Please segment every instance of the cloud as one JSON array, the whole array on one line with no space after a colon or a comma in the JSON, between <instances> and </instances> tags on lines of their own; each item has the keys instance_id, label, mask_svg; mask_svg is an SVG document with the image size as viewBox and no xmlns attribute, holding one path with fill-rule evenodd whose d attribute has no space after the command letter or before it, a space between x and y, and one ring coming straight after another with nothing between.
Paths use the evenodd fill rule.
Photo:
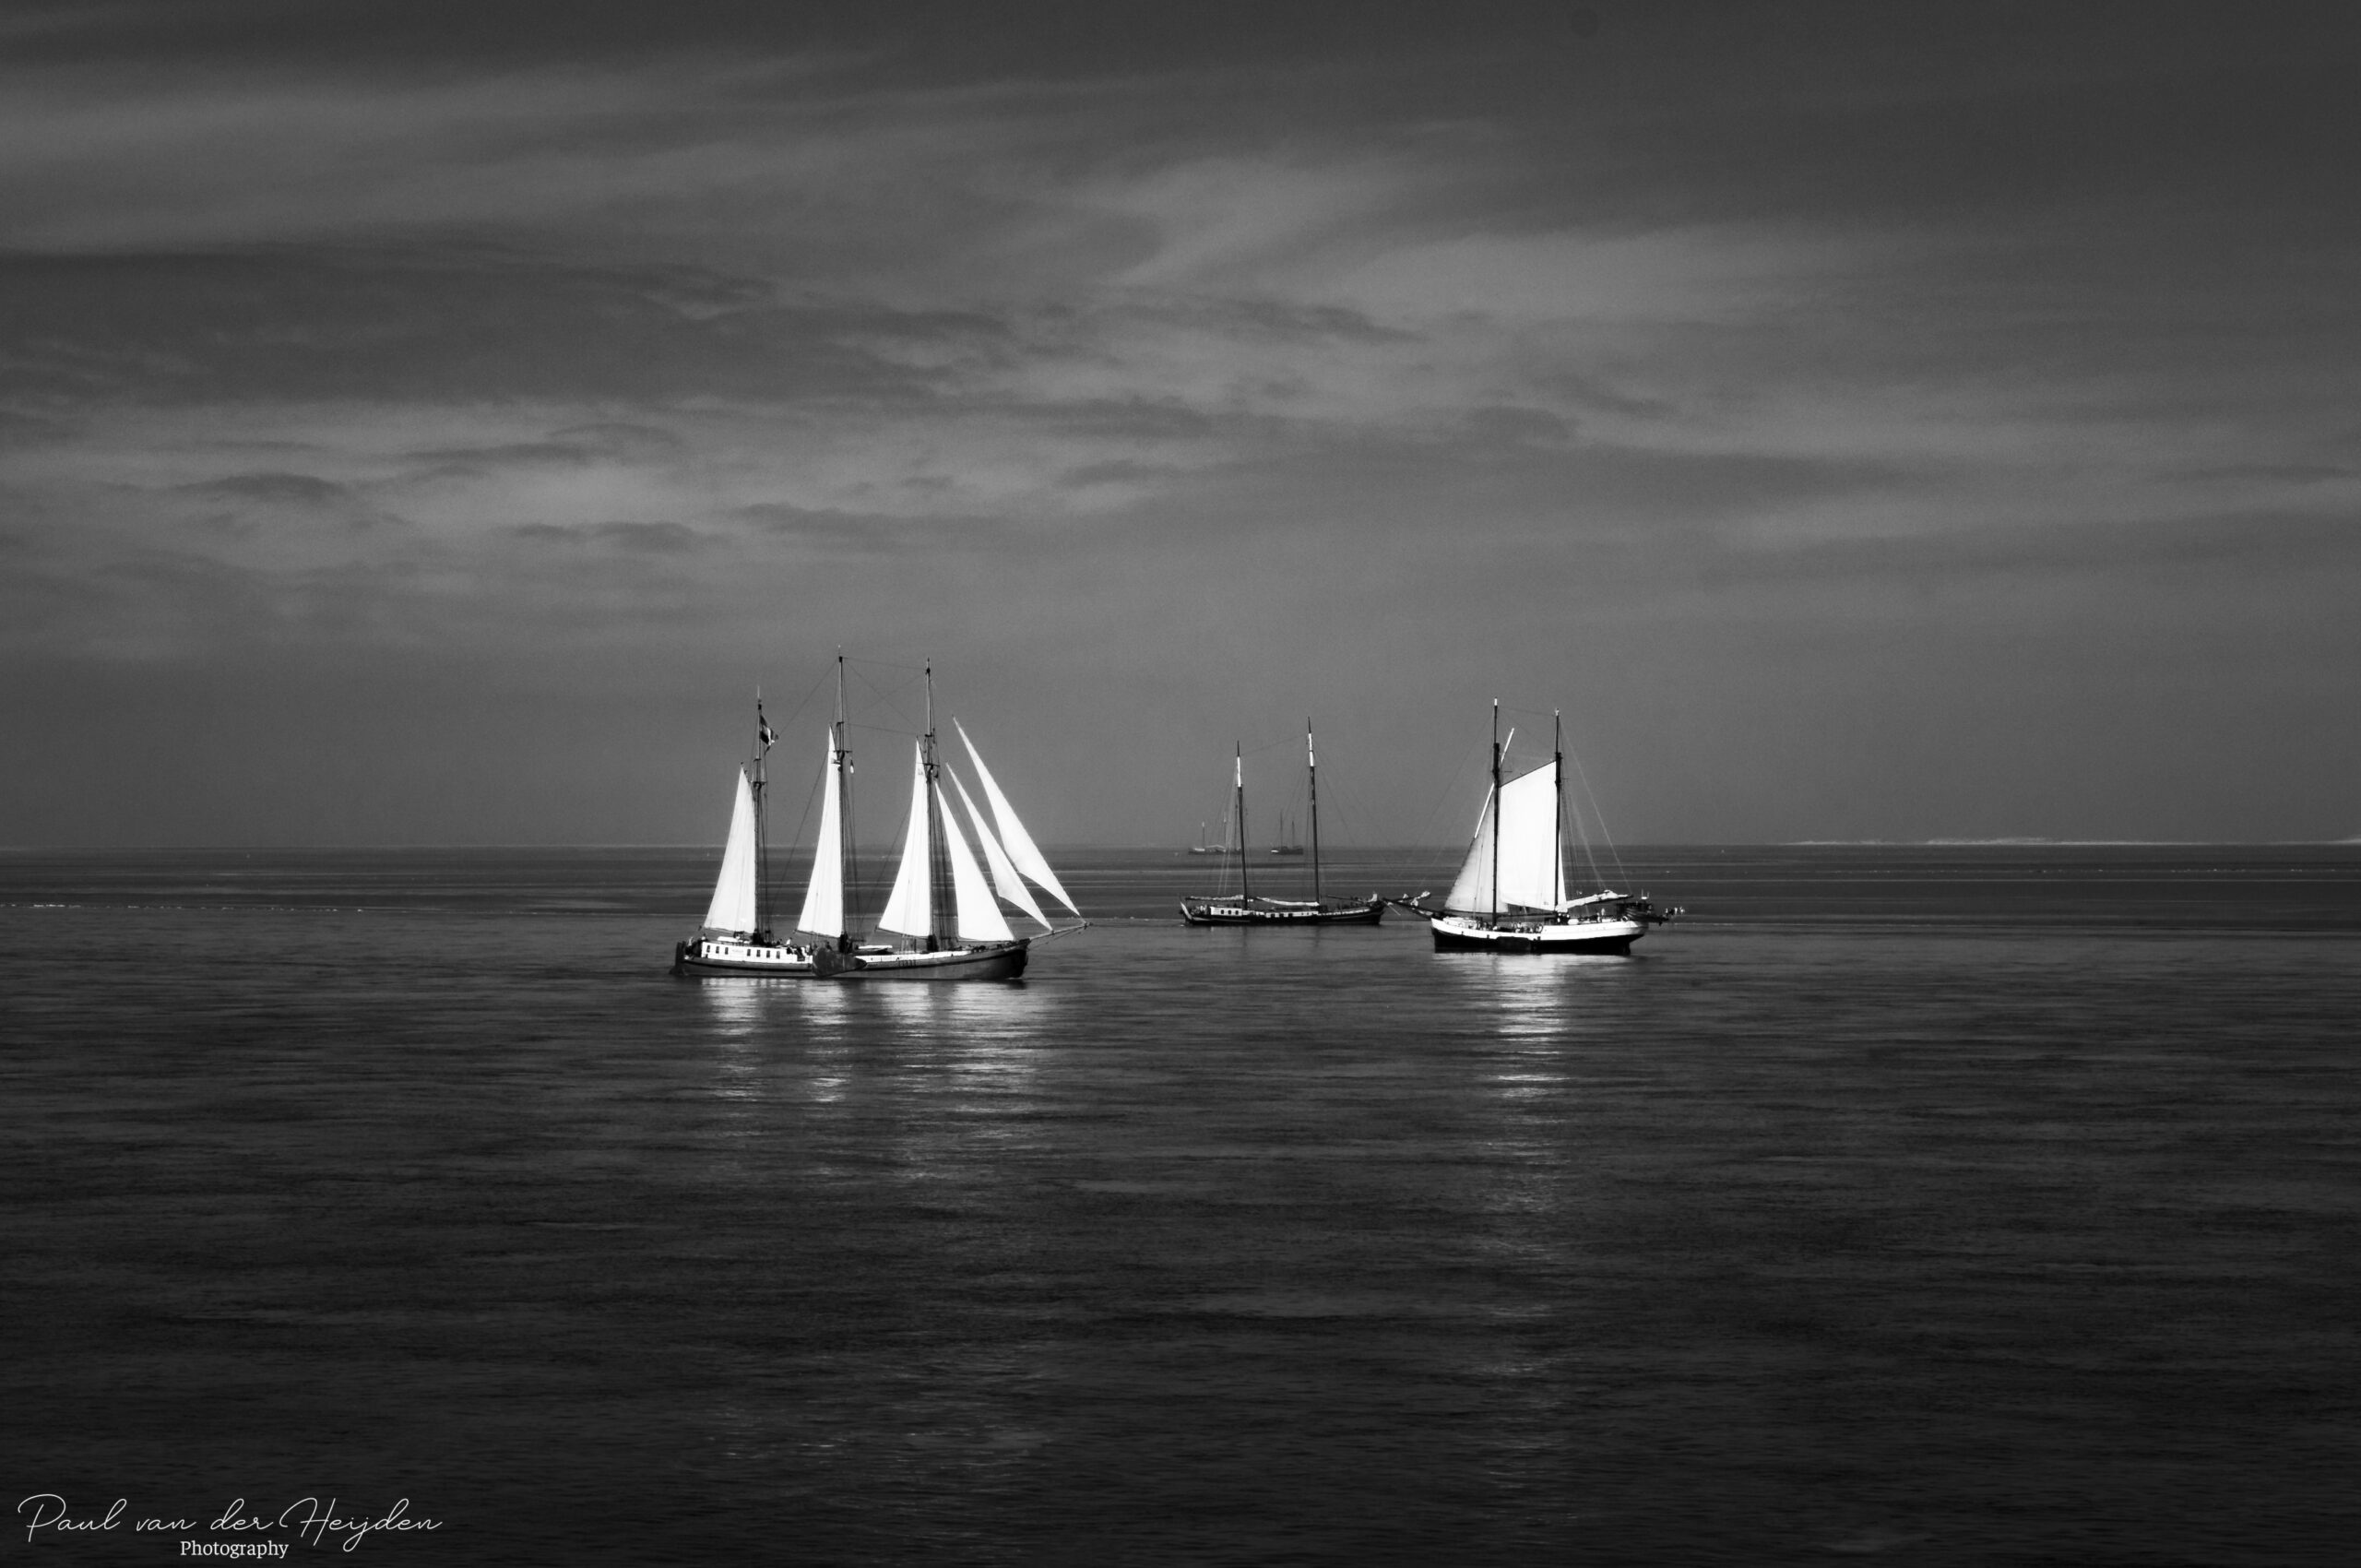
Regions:
<instances>
[{"instance_id":1,"label":"cloud","mask_svg":"<svg viewBox=\"0 0 2361 1568\"><path fill-rule=\"evenodd\" d=\"M322 506L340 505L350 497L347 487L307 475L276 472L244 473L179 486L183 493L276 505Z\"/></svg>"},{"instance_id":2,"label":"cloud","mask_svg":"<svg viewBox=\"0 0 2361 1568\"><path fill-rule=\"evenodd\" d=\"M1735 227L1685 226L1638 233L1561 232L1535 234L1486 234L1406 245L1379 255L1342 274L1328 286L1335 296L1384 319L1421 320L1464 314L1506 319L1607 323L1744 317L1784 306L1823 288L1833 277L1868 266L1858 243L1826 234L1789 234Z\"/></svg>"},{"instance_id":3,"label":"cloud","mask_svg":"<svg viewBox=\"0 0 2361 1568\"><path fill-rule=\"evenodd\" d=\"M2346 585L2361 454L2346 393L2361 335L2349 291L2361 238L2343 187L2342 87L2296 22L2185 11L1734 7L1606 7L1586 37L1555 6L1381 10L1345 27L1298 7L1148 9L682 6L591 8L552 30L543 10L487 1L317 7L258 0L228 7L116 4L11 16L0 88L0 514L10 670L124 664L204 680L255 659L400 676L429 655L559 692L591 666L667 715L716 672L855 637L976 653L1046 732L1076 705L1182 715L1154 741L1076 769L1124 801L1156 800L1173 758L1298 683L1422 755L1413 719L1514 671L1537 687L1606 688L1701 779L1809 773L1868 728L1980 713L1974 672L2037 645L2054 736L2146 669L2252 668L2241 696L2304 732L2302 705L2345 647L2326 589ZM1737 808L1689 790L1692 822Z\"/></svg>"},{"instance_id":4,"label":"cloud","mask_svg":"<svg viewBox=\"0 0 2361 1568\"><path fill-rule=\"evenodd\" d=\"M2275 580L2318 574L2361 582L2361 529L2351 517L2245 513L2161 520L2082 522L2071 527L2018 525L1947 530L1941 534L1820 540L1789 547L1766 548L1739 541L1715 560L1710 574L1714 579L1829 583L1874 578L1929 583L2019 578L2056 584L2070 576L2117 582L2133 576L2170 576L2229 590L2231 578Z\"/></svg>"},{"instance_id":5,"label":"cloud","mask_svg":"<svg viewBox=\"0 0 2361 1568\"><path fill-rule=\"evenodd\" d=\"M519 524L515 530L517 537L536 542L576 546L609 546L629 552L675 554L690 552L702 548L706 540L694 530L677 523L653 523L615 521L567 527L540 523Z\"/></svg>"},{"instance_id":6,"label":"cloud","mask_svg":"<svg viewBox=\"0 0 2361 1568\"><path fill-rule=\"evenodd\" d=\"M922 517L803 507L783 503L760 503L738 508L732 516L749 528L758 539L789 544L801 552L830 556L891 557L922 551L935 556L1008 548L1018 537L1003 523L984 517Z\"/></svg>"}]
</instances>

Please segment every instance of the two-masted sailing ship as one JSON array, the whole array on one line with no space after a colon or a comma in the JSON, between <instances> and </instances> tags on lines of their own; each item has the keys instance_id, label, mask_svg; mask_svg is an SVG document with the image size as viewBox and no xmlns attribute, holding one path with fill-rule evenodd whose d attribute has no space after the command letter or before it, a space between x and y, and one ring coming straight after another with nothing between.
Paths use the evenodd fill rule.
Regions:
<instances>
[{"instance_id":1,"label":"two-masted sailing ship","mask_svg":"<svg viewBox=\"0 0 2361 1568\"><path fill-rule=\"evenodd\" d=\"M1085 922L966 732L955 722L990 812L989 821L958 775L938 755L929 668L926 730L914 745L909 810L893 889L868 935L858 934L847 891L856 883L841 659L836 715L829 729L820 826L804 900L794 927L813 940L782 944L773 931L765 874L765 757L777 737L759 715L755 757L739 775L730 833L712 900L698 935L675 946L675 972L694 975L786 976L837 980L902 979L931 980L1013 980L1023 975L1033 939L1079 930ZM1074 925L1055 927L1027 885L1028 880L1075 916ZM1043 928L1035 937L1018 936L1000 906L1004 899ZM965 831L945 790L946 779L967 815Z\"/></svg>"},{"instance_id":2,"label":"two-masted sailing ship","mask_svg":"<svg viewBox=\"0 0 2361 1568\"><path fill-rule=\"evenodd\" d=\"M1306 743L1310 839L1308 861L1312 897L1309 899L1289 899L1253 895L1248 860L1241 747L1234 756L1234 795L1230 814L1240 885L1237 896L1223 894L1183 897L1180 903L1184 922L1193 925L1303 925L1378 924L1383 915L1384 899L1374 896L1359 900L1325 898L1321 890L1316 756L1311 727L1307 722ZM1274 853L1301 852L1292 848Z\"/></svg>"},{"instance_id":3,"label":"two-masted sailing ship","mask_svg":"<svg viewBox=\"0 0 2361 1568\"><path fill-rule=\"evenodd\" d=\"M1514 778L1505 778L1498 703L1494 703L1490 785L1472 841L1442 909L1432 909L1413 898L1395 902L1429 919L1437 949L1525 953L1625 955L1651 926L1667 923L1682 911L1656 909L1645 895L1604 890L1572 896L1565 873L1566 845L1562 723L1555 725L1552 760Z\"/></svg>"}]
</instances>

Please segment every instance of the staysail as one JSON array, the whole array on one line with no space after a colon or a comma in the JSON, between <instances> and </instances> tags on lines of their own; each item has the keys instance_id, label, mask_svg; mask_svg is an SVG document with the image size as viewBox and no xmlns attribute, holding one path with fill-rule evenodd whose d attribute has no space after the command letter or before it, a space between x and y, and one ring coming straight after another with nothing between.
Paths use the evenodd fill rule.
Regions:
<instances>
[{"instance_id":1,"label":"staysail","mask_svg":"<svg viewBox=\"0 0 2361 1568\"><path fill-rule=\"evenodd\" d=\"M909 819L894 889L879 923L879 928L919 938L933 934L930 791L922 743L915 761ZM1015 936L995 901L993 887L967 844L955 817L945 803L940 814L944 850L951 869L955 930L961 940L1007 942Z\"/></svg>"},{"instance_id":2,"label":"staysail","mask_svg":"<svg viewBox=\"0 0 2361 1568\"><path fill-rule=\"evenodd\" d=\"M742 935L753 933L757 921L757 834L753 794L748 777L742 768L738 774L731 824L721 867L702 930L708 935Z\"/></svg>"},{"instance_id":3,"label":"staysail","mask_svg":"<svg viewBox=\"0 0 2361 1568\"><path fill-rule=\"evenodd\" d=\"M966 731L954 720L967 747L991 810L999 839L1016 871L1051 895L1080 920L1082 914L1056 877L1008 802Z\"/></svg>"},{"instance_id":4,"label":"staysail","mask_svg":"<svg viewBox=\"0 0 2361 1568\"><path fill-rule=\"evenodd\" d=\"M844 935L847 929L844 918L844 869L842 860L842 810L840 757L834 731L829 738L822 814L810 882L798 924L800 930L832 937Z\"/></svg>"},{"instance_id":5,"label":"staysail","mask_svg":"<svg viewBox=\"0 0 2361 1568\"><path fill-rule=\"evenodd\" d=\"M1557 909L1563 898L1559 813L1558 763L1554 760L1501 787L1496 797L1488 797L1471 847L1445 903L1453 912L1482 914L1516 908ZM1499 884L1496 896L1493 880L1496 862Z\"/></svg>"},{"instance_id":6,"label":"staysail","mask_svg":"<svg viewBox=\"0 0 2361 1568\"><path fill-rule=\"evenodd\" d=\"M999 897L1016 905L1046 929L1051 926L983 817L962 780L946 767L959 796L991 876L992 885Z\"/></svg>"},{"instance_id":7,"label":"staysail","mask_svg":"<svg viewBox=\"0 0 2361 1568\"><path fill-rule=\"evenodd\" d=\"M964 941L1008 942L1015 935L1001 912L989 882L967 846L953 814L945 809L942 815L944 840L952 869L956 935Z\"/></svg>"}]
</instances>

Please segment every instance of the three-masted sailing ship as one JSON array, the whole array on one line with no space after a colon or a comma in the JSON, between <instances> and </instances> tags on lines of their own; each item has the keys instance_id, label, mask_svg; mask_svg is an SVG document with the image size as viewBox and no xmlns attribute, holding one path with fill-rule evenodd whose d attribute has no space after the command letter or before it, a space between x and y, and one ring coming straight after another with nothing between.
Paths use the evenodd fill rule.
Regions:
<instances>
[{"instance_id":1,"label":"three-masted sailing ship","mask_svg":"<svg viewBox=\"0 0 2361 1568\"><path fill-rule=\"evenodd\" d=\"M1322 893L1318 824L1316 753L1309 721L1306 735L1311 899L1287 899L1252 895L1247 845L1241 748L1234 756L1234 795L1230 815L1240 890L1235 897L1225 894L1183 897L1180 906L1185 923L1195 925L1303 925L1376 924L1382 920L1385 900L1374 896L1359 900L1325 898Z\"/></svg>"},{"instance_id":2,"label":"three-masted sailing ship","mask_svg":"<svg viewBox=\"0 0 2361 1568\"><path fill-rule=\"evenodd\" d=\"M847 890L856 884L841 658L836 714L828 732L821 820L805 897L794 927L815 940L781 944L772 930L765 874L764 758L776 737L759 717L755 761L741 772L729 843L704 928L675 948L675 970L686 974L773 975L839 980L901 979L931 980L1014 980L1024 974L1032 937L1018 937L999 904L1004 898L1043 928L1037 935L1064 934L1086 924L1014 812L967 732L955 721L991 814L989 822L965 784L938 755L929 667L926 729L914 744L911 798L898 869L887 902L866 938L858 933ZM1028 888L1028 880L1074 915L1076 924L1057 928ZM965 832L945 791L945 779L966 811Z\"/></svg>"},{"instance_id":3,"label":"three-masted sailing ship","mask_svg":"<svg viewBox=\"0 0 2361 1568\"><path fill-rule=\"evenodd\" d=\"M1561 720L1555 727L1551 761L1513 778L1504 778L1498 703L1494 703L1490 786L1468 849L1442 909L1427 908L1415 899L1396 901L1429 919L1437 949L1525 953L1624 955L1653 926L1668 922L1682 911L1657 909L1645 895L1606 890L1570 896L1565 871L1564 754Z\"/></svg>"}]
</instances>

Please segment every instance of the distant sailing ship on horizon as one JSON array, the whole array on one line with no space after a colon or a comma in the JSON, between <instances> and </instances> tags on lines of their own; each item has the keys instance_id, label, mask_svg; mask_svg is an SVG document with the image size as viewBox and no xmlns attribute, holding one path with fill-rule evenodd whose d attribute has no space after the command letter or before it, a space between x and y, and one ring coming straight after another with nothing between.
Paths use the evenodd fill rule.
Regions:
<instances>
[{"instance_id":1,"label":"distant sailing ship on horizon","mask_svg":"<svg viewBox=\"0 0 2361 1568\"><path fill-rule=\"evenodd\" d=\"M1550 762L1505 782L1498 701L1493 703L1490 787L1466 854L1442 909L1423 906L1424 894L1393 902L1429 919L1437 949L1522 953L1625 955L1651 926L1667 923L1683 912L1678 909L1658 910L1644 893L1628 894L1607 889L1570 898L1565 875L1564 752L1561 720L1553 716L1553 753Z\"/></svg>"},{"instance_id":2,"label":"distant sailing ship on horizon","mask_svg":"<svg viewBox=\"0 0 2361 1568\"><path fill-rule=\"evenodd\" d=\"M1305 854L1305 847L1300 837L1296 836L1290 825L1287 811L1283 808L1278 814L1278 825L1274 842L1265 852L1273 856L1301 856Z\"/></svg>"},{"instance_id":3,"label":"distant sailing ship on horizon","mask_svg":"<svg viewBox=\"0 0 2361 1568\"><path fill-rule=\"evenodd\" d=\"M1309 901L1253 896L1248 862L1242 748L1234 754L1233 801L1229 815L1235 841L1219 852L1235 853L1240 890L1234 897L1225 894L1185 896L1180 905L1185 923L1192 925L1284 925L1379 924L1385 901L1375 895L1358 900L1325 898L1322 896L1318 830L1316 755L1311 725L1307 720L1306 745L1311 853L1309 859L1312 897ZM1273 853L1302 853L1301 847L1273 849Z\"/></svg>"},{"instance_id":4,"label":"distant sailing ship on horizon","mask_svg":"<svg viewBox=\"0 0 2361 1568\"><path fill-rule=\"evenodd\" d=\"M894 887L868 941L858 939L847 897L855 862L848 778L851 770L839 657L836 715L829 729L821 823L805 897L795 928L823 941L782 944L772 929L766 874L765 758L777 737L759 712L755 755L750 768L740 769L730 837L706 918L696 937L675 944L675 973L831 979L1014 980L1024 973L1031 942L1087 925L1015 814L966 731L954 719L991 811L989 824L964 783L936 754L931 665L927 669L927 727L915 744L911 798ZM1077 924L1060 928L1047 917L1026 885L1028 880L1074 914ZM1004 898L1044 928L1036 937L1018 937L999 906ZM942 786L947 777L967 814L966 836ZM878 940L889 932L903 942Z\"/></svg>"}]
</instances>

